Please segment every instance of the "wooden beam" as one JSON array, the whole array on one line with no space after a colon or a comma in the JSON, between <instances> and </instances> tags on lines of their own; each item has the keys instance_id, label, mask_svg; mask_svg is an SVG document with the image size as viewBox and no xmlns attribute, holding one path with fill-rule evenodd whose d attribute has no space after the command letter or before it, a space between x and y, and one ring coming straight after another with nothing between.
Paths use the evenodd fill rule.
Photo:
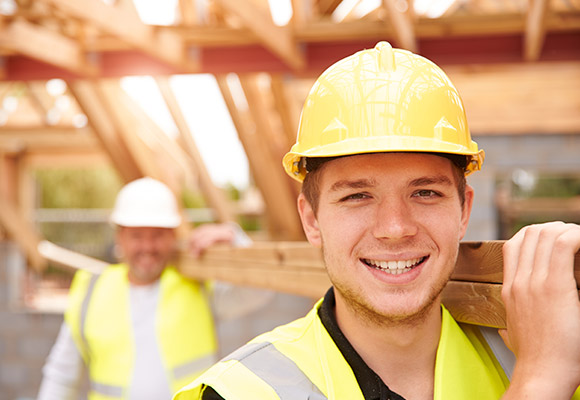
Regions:
<instances>
[{"instance_id":1,"label":"wooden beam","mask_svg":"<svg viewBox=\"0 0 580 400\"><path fill-rule=\"evenodd\" d=\"M306 242L263 242L247 248L214 247L207 250L201 259L196 260L184 254L181 259L180 269L184 275L199 279L216 279L242 285L260 287L315 298L321 297L331 284L325 269L321 252ZM465 242L460 244L460 251L455 271L443 293L443 302L458 321L487 326L505 328L505 312L501 298L502 265L503 259L501 251L503 241L492 241L488 242ZM580 252L574 259L575 278L580 288Z\"/></svg>"},{"instance_id":2,"label":"wooden beam","mask_svg":"<svg viewBox=\"0 0 580 400\"><path fill-rule=\"evenodd\" d=\"M58 33L38 25L34 25L22 19L17 19L0 28L0 48L7 49L46 63L69 71L77 75L85 77L97 75L98 71L94 64L88 62L84 52L79 43Z\"/></svg>"},{"instance_id":3,"label":"wooden beam","mask_svg":"<svg viewBox=\"0 0 580 400\"><path fill-rule=\"evenodd\" d=\"M279 27L274 24L270 15L263 9L250 2L242 2L238 0L214 0L226 10L231 13L238 16L246 27L256 35L258 39L264 46L283 60L292 70L299 70L305 67L305 58L298 48L290 30L284 27Z\"/></svg>"},{"instance_id":4,"label":"wooden beam","mask_svg":"<svg viewBox=\"0 0 580 400\"><path fill-rule=\"evenodd\" d=\"M74 168L98 166L105 166L110 165L110 160L105 153L94 147L89 149L75 149L74 151L53 149L33 149L28 151L23 155L27 168Z\"/></svg>"},{"instance_id":5,"label":"wooden beam","mask_svg":"<svg viewBox=\"0 0 580 400\"><path fill-rule=\"evenodd\" d=\"M88 124L93 130L100 142L103 149L108 155L123 181L128 182L143 176L138 166L133 158L130 154L126 144L121 138L116 126L111 116L110 105L96 82L84 81L76 81L69 84L69 88L72 94L88 119Z\"/></svg>"},{"instance_id":6,"label":"wooden beam","mask_svg":"<svg viewBox=\"0 0 580 400\"><path fill-rule=\"evenodd\" d=\"M37 82L26 81L27 93L33 107L40 118L43 122L45 126L49 126L46 120L46 116L50 107L45 100L48 95L44 89L45 97L39 94L41 85L46 86L41 83Z\"/></svg>"},{"instance_id":7,"label":"wooden beam","mask_svg":"<svg viewBox=\"0 0 580 400\"><path fill-rule=\"evenodd\" d=\"M387 10L388 17L394 29L396 41L400 47L413 52L418 52L418 42L414 30L414 26L412 16L408 13L399 11L399 10L396 4L396 0L384 0L384 4Z\"/></svg>"},{"instance_id":8,"label":"wooden beam","mask_svg":"<svg viewBox=\"0 0 580 400\"><path fill-rule=\"evenodd\" d=\"M39 242L37 247L40 254L46 259L62 266L77 270L79 269L88 271L94 274L98 274L102 273L109 263L97 259L66 249L46 240L43 240Z\"/></svg>"},{"instance_id":9,"label":"wooden beam","mask_svg":"<svg viewBox=\"0 0 580 400\"><path fill-rule=\"evenodd\" d=\"M291 0L292 11L292 15L291 19L289 23L295 30L300 28L304 26L307 22L313 18L315 13L313 4L312 4L314 0Z\"/></svg>"},{"instance_id":10,"label":"wooden beam","mask_svg":"<svg viewBox=\"0 0 580 400\"><path fill-rule=\"evenodd\" d=\"M325 15L329 15L333 13L343 0L318 0L317 3L318 9L321 14Z\"/></svg>"},{"instance_id":11,"label":"wooden beam","mask_svg":"<svg viewBox=\"0 0 580 400\"><path fill-rule=\"evenodd\" d=\"M519 63L459 66L449 66L444 69L461 94L466 109L471 133L478 135L505 134L577 134L580 129L580 62L543 63L537 62L524 64Z\"/></svg>"},{"instance_id":12,"label":"wooden beam","mask_svg":"<svg viewBox=\"0 0 580 400\"><path fill-rule=\"evenodd\" d=\"M281 76L276 74L271 76L271 89L277 113L280 117L285 138L285 143L284 152L291 148L291 147L295 142L298 129L298 125L300 117L300 110L289 94L285 83ZM300 192L301 186L299 182L293 180L290 182L290 187L294 198L296 198ZM283 157L285 153L280 155Z\"/></svg>"},{"instance_id":13,"label":"wooden beam","mask_svg":"<svg viewBox=\"0 0 580 400\"><path fill-rule=\"evenodd\" d=\"M528 61L536 61L540 56L545 38L546 28L546 14L549 6L547 0L530 0L530 5L526 19L526 27L524 39L524 59Z\"/></svg>"},{"instance_id":14,"label":"wooden beam","mask_svg":"<svg viewBox=\"0 0 580 400\"><path fill-rule=\"evenodd\" d=\"M283 156L289 148L289 142L284 132L279 132L272 123L271 119L272 109L266 100L266 95L261 89L258 75L253 74L249 75L243 75L239 76L239 81L244 92L251 116L255 124L257 135L261 137L268 147L268 152L271 156L273 162L272 169L279 166L278 160L281 162Z\"/></svg>"},{"instance_id":15,"label":"wooden beam","mask_svg":"<svg viewBox=\"0 0 580 400\"><path fill-rule=\"evenodd\" d=\"M300 109L296 108L296 103L291 99L288 90L287 85L292 85L292 81L286 82L280 74L273 74L271 77L271 88L276 109L281 119L282 125L286 138L286 149L289 149L295 142L298 129L298 124L300 117Z\"/></svg>"},{"instance_id":16,"label":"wooden beam","mask_svg":"<svg viewBox=\"0 0 580 400\"><path fill-rule=\"evenodd\" d=\"M224 195L214 184L204 163L201 155L194 140L192 133L183 114L180 106L167 78L157 77L156 81L162 95L168 108L179 131L182 147L187 154L191 157L192 167L196 172L200 187L205 197L215 213L217 220L221 222L233 221L234 219L232 211Z\"/></svg>"},{"instance_id":17,"label":"wooden beam","mask_svg":"<svg viewBox=\"0 0 580 400\"><path fill-rule=\"evenodd\" d=\"M524 22L520 15L514 27L509 20L507 27L501 27L496 34L484 36L484 25L468 24L444 26L439 23L428 22L429 26L424 35L419 33L420 24L415 25L422 55L442 66L448 65L493 64L511 62L522 62L522 37ZM327 67L340 59L361 49L373 47L377 41L393 37L393 32L384 22L356 21L357 28L353 30L351 25L331 24L327 31L320 23L295 34L304 51L307 66L298 76L317 76ZM282 60L259 44L257 39L244 36L244 30L234 29L228 31L227 37L223 36L214 43L213 28L196 32L196 38L203 37L200 41L205 44L199 51L202 62L200 72L216 74L262 72L266 71L282 73L293 72ZM176 68L171 68L146 56L141 52L130 50L126 46L117 51L105 51L98 53L102 61L102 77L120 77L130 75L168 75L186 72ZM580 17L556 19L555 28L547 32L544 47L539 61L568 61L580 59L580 49L576 44L580 39ZM73 79L78 78L66 71L17 54L4 55L4 80L33 80L58 78ZM502 25L503 18L499 17L485 23Z\"/></svg>"},{"instance_id":18,"label":"wooden beam","mask_svg":"<svg viewBox=\"0 0 580 400\"><path fill-rule=\"evenodd\" d=\"M188 27L198 23L199 17L196 8L196 0L179 0L179 12L181 25Z\"/></svg>"},{"instance_id":19,"label":"wooden beam","mask_svg":"<svg viewBox=\"0 0 580 400\"><path fill-rule=\"evenodd\" d=\"M50 129L33 127L28 127L20 129L0 129L0 148L10 152L37 151L40 149L59 149L73 151L88 149L100 151L99 144L90 129L60 128L54 128Z\"/></svg>"},{"instance_id":20,"label":"wooden beam","mask_svg":"<svg viewBox=\"0 0 580 400\"><path fill-rule=\"evenodd\" d=\"M10 238L16 242L26 256L31 266L38 271L42 271L46 267L46 263L38 251L37 246L40 238L34 227L24 216L21 209L17 207L18 179L18 167L13 164L18 162L13 157L0 153L0 224L8 234Z\"/></svg>"},{"instance_id":21,"label":"wooden beam","mask_svg":"<svg viewBox=\"0 0 580 400\"><path fill-rule=\"evenodd\" d=\"M104 2L99 0L38 0L54 7L73 18L78 18L116 37L142 51L168 64L179 68L185 71L194 72L198 70L199 66L196 60L189 59L182 40L176 33L167 30L157 31L151 26L144 24L139 17L132 1L123 1L113 5L108 5Z\"/></svg>"},{"instance_id":22,"label":"wooden beam","mask_svg":"<svg viewBox=\"0 0 580 400\"><path fill-rule=\"evenodd\" d=\"M128 155L135 163L138 169L139 177L148 176L163 181L167 180L160 164L154 155L152 141L148 141L147 137L150 133L140 125L140 120L135 117L134 111L130 110L128 105L132 102L127 93L122 89L117 81L102 81L100 86L106 102L110 107L109 111L119 136L120 141L126 144ZM171 167L167 165L164 167Z\"/></svg>"},{"instance_id":23,"label":"wooden beam","mask_svg":"<svg viewBox=\"0 0 580 400\"><path fill-rule=\"evenodd\" d=\"M266 204L266 213L268 220L268 226L271 236L276 239L303 239L303 234L296 208L287 181L288 180L279 164L274 162L266 144L255 129L250 128L237 108L225 76L217 76L216 79L229 112L241 142L248 157L249 164L252 174Z\"/></svg>"},{"instance_id":24,"label":"wooden beam","mask_svg":"<svg viewBox=\"0 0 580 400\"><path fill-rule=\"evenodd\" d=\"M269 215L276 223L281 231L288 232L291 238L297 239L302 237L302 228L296 212L288 212L294 209L297 193L291 185L291 181L283 172L281 165L282 158L289 147L285 135L276 132L271 123L269 117L270 111L261 92L256 76L240 76L240 82L246 98L255 128L252 134L247 134L243 141L248 158L259 158L261 166L255 172L260 178L260 189L265 199Z\"/></svg>"}]
</instances>

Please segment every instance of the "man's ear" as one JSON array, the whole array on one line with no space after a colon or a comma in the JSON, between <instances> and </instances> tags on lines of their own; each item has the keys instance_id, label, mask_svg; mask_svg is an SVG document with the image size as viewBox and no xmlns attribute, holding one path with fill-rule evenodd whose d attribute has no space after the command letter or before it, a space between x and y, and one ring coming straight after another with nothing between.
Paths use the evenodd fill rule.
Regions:
<instances>
[{"instance_id":1,"label":"man's ear","mask_svg":"<svg viewBox=\"0 0 580 400\"><path fill-rule=\"evenodd\" d=\"M461 223L460 240L463 238L467 230L468 224L470 217L474 199L474 191L472 187L467 184L465 191L465 200L464 205L462 211L461 219Z\"/></svg>"},{"instance_id":2,"label":"man's ear","mask_svg":"<svg viewBox=\"0 0 580 400\"><path fill-rule=\"evenodd\" d=\"M303 194L302 193L298 196L297 203L298 209L304 231L309 242L314 246L320 248L322 245L322 241L317 219L312 207Z\"/></svg>"}]
</instances>

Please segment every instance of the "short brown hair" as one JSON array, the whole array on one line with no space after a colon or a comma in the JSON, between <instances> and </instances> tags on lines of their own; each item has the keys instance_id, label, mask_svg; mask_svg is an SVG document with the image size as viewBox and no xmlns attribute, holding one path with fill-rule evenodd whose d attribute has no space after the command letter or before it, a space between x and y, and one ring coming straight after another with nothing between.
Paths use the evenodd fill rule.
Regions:
<instances>
[{"instance_id":1,"label":"short brown hair","mask_svg":"<svg viewBox=\"0 0 580 400\"><path fill-rule=\"evenodd\" d=\"M338 157L319 157L306 159L306 174L302 186L302 193L311 206L315 215L317 214L319 204L320 190L320 180L321 172L328 161L347 156L340 156ZM452 162L453 166L454 175L460 200L461 207L463 207L465 202L465 196L466 182L465 173L469 160L468 156L454 154L440 153L426 153L440 156L448 159Z\"/></svg>"}]
</instances>

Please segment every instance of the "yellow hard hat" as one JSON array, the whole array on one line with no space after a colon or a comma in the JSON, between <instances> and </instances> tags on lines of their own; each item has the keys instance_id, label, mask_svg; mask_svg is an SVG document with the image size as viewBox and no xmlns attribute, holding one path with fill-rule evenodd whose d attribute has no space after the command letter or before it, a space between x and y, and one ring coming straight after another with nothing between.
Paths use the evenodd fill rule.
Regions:
<instances>
[{"instance_id":1,"label":"yellow hard hat","mask_svg":"<svg viewBox=\"0 0 580 400\"><path fill-rule=\"evenodd\" d=\"M364 50L339 61L330 67L317 79L306 100L303 108L296 142L283 159L284 168L290 176L302 182L306 174L305 159L313 157L329 157L380 152L431 152L464 155L468 157L466 174L480 169L484 159L484 153L471 138L462 101L457 91L445 73L431 61L405 50L393 49L388 42L380 42L372 49Z\"/></svg>"}]
</instances>

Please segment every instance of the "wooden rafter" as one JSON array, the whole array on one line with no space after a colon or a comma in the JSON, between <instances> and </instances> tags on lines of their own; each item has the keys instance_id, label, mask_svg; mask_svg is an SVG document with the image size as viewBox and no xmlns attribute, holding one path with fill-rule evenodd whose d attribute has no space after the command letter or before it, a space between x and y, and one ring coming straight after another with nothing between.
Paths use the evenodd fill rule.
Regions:
<instances>
[{"instance_id":1,"label":"wooden rafter","mask_svg":"<svg viewBox=\"0 0 580 400\"><path fill-rule=\"evenodd\" d=\"M224 195L213 183L194 140L191 132L175 96L166 78L157 78L156 80L161 92L180 134L180 138L181 144L185 152L191 157L192 163L192 168L196 171L200 187L209 204L215 212L217 220L221 222L233 221L232 211L228 204Z\"/></svg>"},{"instance_id":2,"label":"wooden rafter","mask_svg":"<svg viewBox=\"0 0 580 400\"><path fill-rule=\"evenodd\" d=\"M536 61L540 56L545 37L546 29L546 17L549 5L548 0L530 0L530 5L526 20L526 28L524 38L524 59L528 61Z\"/></svg>"},{"instance_id":3,"label":"wooden rafter","mask_svg":"<svg viewBox=\"0 0 580 400\"><path fill-rule=\"evenodd\" d=\"M229 12L239 17L247 28L256 35L261 44L275 54L289 66L295 70L301 70L305 65L304 55L300 51L289 29L275 25L267 11L255 5L251 2L241 2L237 0L214 0L220 5Z\"/></svg>"},{"instance_id":4,"label":"wooden rafter","mask_svg":"<svg viewBox=\"0 0 580 400\"><path fill-rule=\"evenodd\" d=\"M395 0L384 0L384 4L388 12L387 13L389 19L394 29L395 37L399 46L413 52L418 52L418 44L414 29L412 14L405 12L401 12L397 7Z\"/></svg>"},{"instance_id":5,"label":"wooden rafter","mask_svg":"<svg viewBox=\"0 0 580 400\"><path fill-rule=\"evenodd\" d=\"M197 11L195 5L195 0L179 0L179 9L180 13L181 24L185 26L192 26L198 22L198 18Z\"/></svg>"},{"instance_id":6,"label":"wooden rafter","mask_svg":"<svg viewBox=\"0 0 580 400\"><path fill-rule=\"evenodd\" d=\"M114 5L108 5L99 0L37 0L51 5L73 18L79 19L87 22L153 57L170 65L186 71L195 72L198 68L196 61L189 58L181 38L175 33L167 30L157 31L152 27L143 23L139 17L132 1L121 1Z\"/></svg>"},{"instance_id":7,"label":"wooden rafter","mask_svg":"<svg viewBox=\"0 0 580 400\"><path fill-rule=\"evenodd\" d=\"M72 94L88 119L88 125L91 126L100 142L102 147L109 157L113 165L120 175L121 179L126 182L139 178L143 175L135 161L130 154L125 142L121 140L119 132L111 116L110 106L100 89L97 83L88 81L75 81L68 86Z\"/></svg>"},{"instance_id":8,"label":"wooden rafter","mask_svg":"<svg viewBox=\"0 0 580 400\"><path fill-rule=\"evenodd\" d=\"M226 78L218 75L216 79L237 131L241 142L246 152L252 174L266 204L266 214L268 219L271 236L278 239L285 238L294 240L304 238L298 215L296 211L295 201L288 184L288 178L284 174L278 160L274 161L266 143L257 130L249 127L237 108Z\"/></svg>"},{"instance_id":9,"label":"wooden rafter","mask_svg":"<svg viewBox=\"0 0 580 400\"><path fill-rule=\"evenodd\" d=\"M294 29L299 29L312 19L314 15L314 8L311 3L311 0L291 0L292 10L292 17L290 23Z\"/></svg>"},{"instance_id":10,"label":"wooden rafter","mask_svg":"<svg viewBox=\"0 0 580 400\"><path fill-rule=\"evenodd\" d=\"M16 19L2 28L2 33L0 36L0 48L4 48L57 67L62 68L80 76L93 76L97 74L97 69L93 64L89 63L82 48L77 42L58 33L38 25L35 25L24 20Z\"/></svg>"},{"instance_id":11,"label":"wooden rafter","mask_svg":"<svg viewBox=\"0 0 580 400\"><path fill-rule=\"evenodd\" d=\"M244 75L239 77L241 85L245 95L249 108L249 110L256 127L256 132L267 146L268 153L272 155L272 160L281 160L288 148L290 143L287 138L283 133L277 131L272 124L270 117L271 111L266 103L265 95L262 91L257 75L252 74L250 75Z\"/></svg>"},{"instance_id":12,"label":"wooden rafter","mask_svg":"<svg viewBox=\"0 0 580 400\"><path fill-rule=\"evenodd\" d=\"M163 172L161 166L156 160L153 154L152 148L145 142L148 133L141 124L143 121L137 118L133 112L129 109L128 104L132 103L127 94L120 86L119 82L115 81L104 81L100 83L100 87L109 107L109 114L113 121L119 136L118 140L126 144L128 154L134 161L138 168L139 173L139 177L148 176L160 180L165 181Z\"/></svg>"},{"instance_id":13,"label":"wooden rafter","mask_svg":"<svg viewBox=\"0 0 580 400\"><path fill-rule=\"evenodd\" d=\"M320 13L324 15L329 15L333 13L343 0L318 0L317 2L317 6Z\"/></svg>"},{"instance_id":14,"label":"wooden rafter","mask_svg":"<svg viewBox=\"0 0 580 400\"><path fill-rule=\"evenodd\" d=\"M298 128L298 123L300 114L300 110L296 107L295 103L291 100L284 80L282 76L278 74L273 74L271 78L271 87L275 105L282 122L282 126L287 139L287 144L286 148L289 148L295 141Z\"/></svg>"}]
</instances>

